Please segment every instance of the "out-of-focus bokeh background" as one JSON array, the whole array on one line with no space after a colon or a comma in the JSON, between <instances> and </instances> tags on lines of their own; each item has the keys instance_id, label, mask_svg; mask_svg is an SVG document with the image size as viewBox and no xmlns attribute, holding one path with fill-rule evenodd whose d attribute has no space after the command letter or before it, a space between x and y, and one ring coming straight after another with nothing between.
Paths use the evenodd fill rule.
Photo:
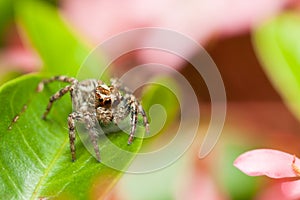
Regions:
<instances>
[{"instance_id":1,"label":"out-of-focus bokeh background","mask_svg":"<svg viewBox=\"0 0 300 200\"><path fill-rule=\"evenodd\" d=\"M210 99L205 84L200 76L196 76L192 66L166 56L159 57L159 61L177 69L188 78L197 94L201 109L201 123L198 136L186 153L173 165L153 173L137 175L125 173L116 186L107 196L108 200L193 199L244 199L284 199L279 186L280 180L274 180L264 177L248 177L231 165L236 157L247 150L259 148L270 148L300 155L299 137L300 129L300 38L300 3L295 0L254 0L250 1L228 0L200 0L196 1L168 0L139 1L63 0L34 1L28 0L18 3L8 0L1 0L0 5L0 84L26 73L42 71L44 66L51 67L63 67L67 61L63 60L64 54L68 54L68 44L55 38L73 37L79 43L86 45L88 50L118 33L135 28L152 27L161 27L180 32L192 38L205 48L216 64L223 78L227 96L227 118L221 137L213 151L206 158L199 160L198 155L200 145L205 133L210 115ZM31 2L40 2L57 10L58 16L71 32L61 37L59 36L62 24L54 24L51 18L34 19L41 27L31 24L30 17L47 15L47 9L28 12ZM118 69L125 71L139 63L146 63L149 59L149 55L133 54L123 58ZM47 54L55 54L58 50L62 56L61 64L47 60ZM123 41L120 45L130 45L140 39L150 39L143 36L138 36L131 41ZM51 32L44 28L43 24L52 27ZM189 51L190 56L197 56L197 52ZM46 48L40 44L43 38ZM62 50L61 44L66 45Z\"/></svg>"}]
</instances>

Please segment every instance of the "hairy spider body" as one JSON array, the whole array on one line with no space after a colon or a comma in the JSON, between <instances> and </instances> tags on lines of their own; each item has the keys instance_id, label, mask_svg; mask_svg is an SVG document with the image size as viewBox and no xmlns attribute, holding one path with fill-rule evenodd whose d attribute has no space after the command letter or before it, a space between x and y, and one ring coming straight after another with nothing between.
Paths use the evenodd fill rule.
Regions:
<instances>
[{"instance_id":1,"label":"hairy spider body","mask_svg":"<svg viewBox=\"0 0 300 200\"><path fill-rule=\"evenodd\" d=\"M105 124L112 122L116 124L130 115L131 119L131 128L128 140L128 144L132 143L136 129L138 113L142 115L145 127L147 132L149 131L149 126L146 114L140 103L127 87L123 87L119 80L115 79L111 79L111 82L109 86L100 80L92 79L84 80L79 82L77 79L71 77L61 76L55 76L49 79L41 81L38 86L37 91L39 92L43 90L45 84L55 81L60 81L68 83L70 84L60 90L50 97L46 110L41 118L45 119L51 109L53 102L57 100L70 91L73 108L73 112L68 117L68 122L70 146L72 157L72 161L75 161L76 157L75 144L75 123L76 121L84 123L92 142L98 161L100 161L100 155L97 140L97 132L95 129L96 123Z\"/></svg>"}]
</instances>

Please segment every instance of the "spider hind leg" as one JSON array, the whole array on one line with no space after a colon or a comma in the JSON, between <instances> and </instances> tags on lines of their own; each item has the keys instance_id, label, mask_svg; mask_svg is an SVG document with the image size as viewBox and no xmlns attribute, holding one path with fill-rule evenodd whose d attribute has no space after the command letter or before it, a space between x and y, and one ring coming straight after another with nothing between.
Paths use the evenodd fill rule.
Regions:
<instances>
[{"instance_id":1,"label":"spider hind leg","mask_svg":"<svg viewBox=\"0 0 300 200\"><path fill-rule=\"evenodd\" d=\"M36 89L37 92L39 92L43 91L43 89L45 85L55 81L65 82L67 83L74 84L78 82L78 80L72 77L62 76L54 76L48 79L42 80L38 85Z\"/></svg>"}]
</instances>

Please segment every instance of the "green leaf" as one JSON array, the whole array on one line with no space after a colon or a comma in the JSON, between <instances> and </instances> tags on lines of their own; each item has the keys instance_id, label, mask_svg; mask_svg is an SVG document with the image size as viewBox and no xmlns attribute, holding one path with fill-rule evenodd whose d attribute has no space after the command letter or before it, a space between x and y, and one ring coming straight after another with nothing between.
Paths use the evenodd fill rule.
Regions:
<instances>
[{"instance_id":1,"label":"green leaf","mask_svg":"<svg viewBox=\"0 0 300 200\"><path fill-rule=\"evenodd\" d=\"M177 83L171 78L166 76L159 76L150 82L156 83L148 86L143 90L144 92L142 96L142 102L145 110L150 112L151 116L152 116L150 125L152 130L157 130L161 129L160 132L164 132L168 127L175 119L178 115L179 109L180 108L179 103L180 94ZM160 106L155 108L156 104ZM158 118L154 116L161 116ZM152 107L155 109L151 110L151 108Z\"/></svg>"},{"instance_id":2,"label":"green leaf","mask_svg":"<svg viewBox=\"0 0 300 200\"><path fill-rule=\"evenodd\" d=\"M77 160L72 162L69 148L69 144L67 122L67 116L72 111L70 98L66 95L60 100L55 102L47 120L42 120L41 117L48 102L50 96L66 84L60 83L45 86L44 91L40 93L35 92L38 82L42 79L37 75L26 75L4 84L0 89L0 114L0 195L2 199L37 199L43 197L51 197L59 199L102 199L118 180L122 174L122 172L112 169L97 161L84 147L78 136L76 142L76 150ZM121 170L125 170L142 144L142 139L136 138L131 146L127 146L128 135L120 131L119 132L107 135L109 139L120 148L134 153L124 159L123 155L111 150L111 146L106 143L99 146L101 154L113 163L122 160ZM25 103L27 106L27 110L21 113L18 121L13 125L11 130L7 130L14 116L22 110Z\"/></svg>"},{"instance_id":3,"label":"green leaf","mask_svg":"<svg viewBox=\"0 0 300 200\"><path fill-rule=\"evenodd\" d=\"M173 163L172 165L150 173L140 174L139 175L133 174L126 174L122 179L118 185L122 191L126 191L126 197L131 200L171 200L176 199L176 191L182 192L183 188L181 187L183 184L177 182L184 180L187 181L187 172L191 173L190 172L193 166L190 161L194 158L188 157L190 155L185 155L185 156ZM174 183L176 184L169 184ZM151 188L151 190L148 189Z\"/></svg>"},{"instance_id":4,"label":"green leaf","mask_svg":"<svg viewBox=\"0 0 300 200\"><path fill-rule=\"evenodd\" d=\"M239 199L248 200L254 199L255 194L257 194L260 186L259 183L260 177L251 177L246 175L240 171L236 168L231 165L237 157L244 152L252 148L250 143L252 142L248 140L246 142L242 139L237 137L231 138L233 137L227 137L227 139L223 141L223 149L220 153L219 160L215 165L215 170L218 181L222 186L224 191L226 191L230 197L229 199L236 200L241 200ZM232 132L237 130L229 130ZM242 183L243 187L240 187Z\"/></svg>"},{"instance_id":5,"label":"green leaf","mask_svg":"<svg viewBox=\"0 0 300 200\"><path fill-rule=\"evenodd\" d=\"M30 42L42 59L44 65L44 71L52 75L63 75L76 76L79 69L89 52L88 47L81 42L68 27L55 7L45 2L34 0L26 0L24 1L16 1L15 6L17 21L23 31L24 29L25 35L29 37ZM98 66L101 66L101 59L99 59Z\"/></svg>"},{"instance_id":6,"label":"green leaf","mask_svg":"<svg viewBox=\"0 0 300 200\"><path fill-rule=\"evenodd\" d=\"M13 21L13 4L11 0L1 0L0 3L0 47L4 42L5 44L4 38L5 32L7 27L9 23Z\"/></svg>"},{"instance_id":7,"label":"green leaf","mask_svg":"<svg viewBox=\"0 0 300 200\"><path fill-rule=\"evenodd\" d=\"M300 120L300 108L299 104L300 100L300 42L299 38L300 32L300 17L299 13L290 13L285 13L265 23L254 32L253 42L257 53L261 61L266 73L277 90L285 102L299 120Z\"/></svg>"},{"instance_id":8,"label":"green leaf","mask_svg":"<svg viewBox=\"0 0 300 200\"><path fill-rule=\"evenodd\" d=\"M3 72L5 73L0 74L0 86L8 81L18 77L18 76L23 75L19 72L13 71L9 71L8 69L8 72Z\"/></svg>"}]
</instances>

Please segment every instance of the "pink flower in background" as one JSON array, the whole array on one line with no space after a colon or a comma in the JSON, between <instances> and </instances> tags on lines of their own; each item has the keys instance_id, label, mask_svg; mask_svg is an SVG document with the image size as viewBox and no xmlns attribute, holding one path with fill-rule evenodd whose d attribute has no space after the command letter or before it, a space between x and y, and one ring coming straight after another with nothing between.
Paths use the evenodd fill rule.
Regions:
<instances>
[{"instance_id":1,"label":"pink flower in background","mask_svg":"<svg viewBox=\"0 0 300 200\"><path fill-rule=\"evenodd\" d=\"M290 154L276 150L266 149L259 149L257 150L253 150L245 153L241 155L235 160L234 165L236 167L246 174L250 176L260 176L264 175L276 179L281 178L300 177L300 160L294 156ZM281 184L281 188L282 192L287 199L300 199L300 179L295 181L284 182Z\"/></svg>"},{"instance_id":2,"label":"pink flower in background","mask_svg":"<svg viewBox=\"0 0 300 200\"><path fill-rule=\"evenodd\" d=\"M140 0L125 1L115 0L108 1L88 0L62 0L62 13L73 26L92 43L96 45L102 42L112 36L121 32L136 28L151 27L156 27L170 29L185 34L204 46L209 40L218 36L232 35L247 31L258 22L277 13L292 0L283 0L279 1L269 0L254 0L250 1L230 0L195 0L191 1L175 0L156 0L152 1ZM183 62L179 57L162 51L152 50L142 51L135 55L135 59L142 63L156 62L173 67L181 66ZM132 38L120 43L120 45L132 45L132 43L143 43L143 41L152 41L154 35L142 35L138 36L134 35ZM195 50L191 48L185 48L186 55L193 56Z\"/></svg>"},{"instance_id":3,"label":"pink flower in background","mask_svg":"<svg viewBox=\"0 0 300 200\"><path fill-rule=\"evenodd\" d=\"M5 34L5 44L6 42L5 48L1 49L0 50L0 72L12 70L16 70L21 72L26 73L38 70L42 63L38 56L31 47L25 46L24 43L29 43L23 41L16 31L18 30L12 25L12 27L10 27L6 30L7 34Z\"/></svg>"},{"instance_id":4,"label":"pink flower in background","mask_svg":"<svg viewBox=\"0 0 300 200\"><path fill-rule=\"evenodd\" d=\"M36 71L42 63L39 58L34 52L22 47L23 46L13 46L15 47L10 47L6 49L1 53L0 54L0 65L9 67L11 69L19 70L25 73Z\"/></svg>"},{"instance_id":5,"label":"pink flower in background","mask_svg":"<svg viewBox=\"0 0 300 200\"><path fill-rule=\"evenodd\" d=\"M213 200L225 200L229 199L226 195L221 192L213 178L207 172L198 170L197 172L193 172L192 176L190 177L185 177L185 180L181 183L177 183L181 185L180 189L176 190L176 200L183 200L181 199L188 200L204 199Z\"/></svg>"},{"instance_id":6,"label":"pink flower in background","mask_svg":"<svg viewBox=\"0 0 300 200\"><path fill-rule=\"evenodd\" d=\"M127 1L113 0L109 1L89 0L62 0L60 7L61 12L76 31L82 34L85 39L96 45L111 37L111 36L130 29L146 27L158 27L170 29L187 35L204 46L211 39L220 36L232 35L247 31L257 23L264 19L276 14L294 0L282 0L278 1L270 0L254 0L250 1L228 0L194 0L189 2L181 0L171 1L172 0L153 1L137 0ZM7 64L16 65L23 69L22 71L30 71L38 69L36 65L42 64L31 51L14 46L8 44L7 48L2 49L0 55L5 62L0 65L4 66ZM176 56L162 52L152 51L151 50L135 55L134 60L138 60L145 63L158 61L160 63L175 67L181 65L182 61ZM150 40L154 36L149 35L145 36L136 36L130 40L125 41L118 45L129 45L134 42L141 42ZM187 55L193 55L193 49L187 49ZM28 43L22 41L23 45Z\"/></svg>"},{"instance_id":7,"label":"pink flower in background","mask_svg":"<svg viewBox=\"0 0 300 200\"><path fill-rule=\"evenodd\" d=\"M120 32L135 28L148 27L161 27L181 32L188 35L201 43L204 43L216 34L235 34L247 30L257 23L268 17L277 13L292 0L286 0L277 1L271 0L254 0L250 1L230 0L196 0L192 1L174 0L151 1L141 0L126 1L114 0L109 1L89 0L62 0L62 13L67 17L68 21L76 27L79 31L85 35L92 41L96 43L101 42L111 36Z\"/></svg>"},{"instance_id":8,"label":"pink flower in background","mask_svg":"<svg viewBox=\"0 0 300 200\"><path fill-rule=\"evenodd\" d=\"M269 186L269 185L266 187L261 191L259 193L256 197L255 195L255 200L287 200L291 199L289 198L284 194L283 193L281 187L282 189L282 181L278 182L280 183L277 182Z\"/></svg>"}]
</instances>

